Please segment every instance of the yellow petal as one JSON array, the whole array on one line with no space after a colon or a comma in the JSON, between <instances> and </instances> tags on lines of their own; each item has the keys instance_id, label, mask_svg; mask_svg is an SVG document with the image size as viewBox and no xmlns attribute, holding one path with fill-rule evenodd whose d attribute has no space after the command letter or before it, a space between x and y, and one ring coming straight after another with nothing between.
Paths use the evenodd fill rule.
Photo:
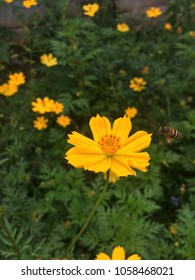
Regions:
<instances>
[{"instance_id":1,"label":"yellow petal","mask_svg":"<svg viewBox=\"0 0 195 280\"><path fill-rule=\"evenodd\" d=\"M131 256L126 259L128 260L141 260L141 258L138 254L135 254L131 255Z\"/></svg>"},{"instance_id":2,"label":"yellow petal","mask_svg":"<svg viewBox=\"0 0 195 280\"><path fill-rule=\"evenodd\" d=\"M113 125L112 134L116 136L121 138L121 142L122 144L125 143L132 128L132 124L131 123L130 118L125 115L123 118L119 118L115 120Z\"/></svg>"},{"instance_id":3,"label":"yellow petal","mask_svg":"<svg viewBox=\"0 0 195 280\"><path fill-rule=\"evenodd\" d=\"M111 260L109 256L107 254L103 253L99 253L96 257L95 261L96 260Z\"/></svg>"},{"instance_id":4,"label":"yellow petal","mask_svg":"<svg viewBox=\"0 0 195 280\"><path fill-rule=\"evenodd\" d=\"M115 247L112 253L112 260L125 260L125 252L123 247L119 246Z\"/></svg>"},{"instance_id":5,"label":"yellow petal","mask_svg":"<svg viewBox=\"0 0 195 280\"><path fill-rule=\"evenodd\" d=\"M128 139L126 142L117 152L118 155L124 155L128 153L136 153L141 151L148 147L149 147L151 140L151 136L152 134L145 133L141 135L138 131L137 133L136 133L130 137Z\"/></svg>"},{"instance_id":6,"label":"yellow petal","mask_svg":"<svg viewBox=\"0 0 195 280\"><path fill-rule=\"evenodd\" d=\"M85 136L84 136L81 134L74 131L74 132L71 133L73 134L68 134L69 139L68 142L69 143L78 147L81 147L89 149L97 149L97 147L100 151L101 150L97 144L97 143Z\"/></svg>"},{"instance_id":7,"label":"yellow petal","mask_svg":"<svg viewBox=\"0 0 195 280\"><path fill-rule=\"evenodd\" d=\"M118 157L113 157L111 162L111 166L110 168L112 172L116 174L116 175L120 177L121 176L136 175L136 172L132 169L130 167L127 161L125 160L123 160Z\"/></svg>"},{"instance_id":8,"label":"yellow petal","mask_svg":"<svg viewBox=\"0 0 195 280\"><path fill-rule=\"evenodd\" d=\"M97 113L97 115L96 117L92 117L89 123L95 142L97 142L104 136L111 133L111 125L109 120L105 117L100 117Z\"/></svg>"}]
</instances>

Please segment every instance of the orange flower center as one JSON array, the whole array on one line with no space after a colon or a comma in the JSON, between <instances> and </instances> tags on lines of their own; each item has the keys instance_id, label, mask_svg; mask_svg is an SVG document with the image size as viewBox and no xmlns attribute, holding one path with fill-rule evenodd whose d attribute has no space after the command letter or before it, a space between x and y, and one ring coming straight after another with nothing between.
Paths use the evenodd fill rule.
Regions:
<instances>
[{"instance_id":1,"label":"orange flower center","mask_svg":"<svg viewBox=\"0 0 195 280\"><path fill-rule=\"evenodd\" d=\"M120 140L121 139L113 135L106 135L102 137L98 143L98 144L101 149L105 154L110 155L114 153L119 149L121 145Z\"/></svg>"}]
</instances>

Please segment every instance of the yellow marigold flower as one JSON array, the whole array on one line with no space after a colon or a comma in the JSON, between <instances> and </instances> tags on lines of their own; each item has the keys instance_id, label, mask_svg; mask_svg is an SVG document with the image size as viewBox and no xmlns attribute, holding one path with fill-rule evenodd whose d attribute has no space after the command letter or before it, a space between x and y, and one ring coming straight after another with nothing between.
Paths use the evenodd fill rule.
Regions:
<instances>
[{"instance_id":1,"label":"yellow marigold flower","mask_svg":"<svg viewBox=\"0 0 195 280\"><path fill-rule=\"evenodd\" d=\"M9 84L18 85L18 86L24 84L25 82L25 77L23 73L21 72L17 73L11 74L9 76Z\"/></svg>"},{"instance_id":2,"label":"yellow marigold flower","mask_svg":"<svg viewBox=\"0 0 195 280\"><path fill-rule=\"evenodd\" d=\"M35 0L24 0L23 2L23 6L25 6L27 8L31 8L31 6L35 6L39 3Z\"/></svg>"},{"instance_id":3,"label":"yellow marigold flower","mask_svg":"<svg viewBox=\"0 0 195 280\"><path fill-rule=\"evenodd\" d=\"M7 3L12 3L14 1L12 0L2 0Z\"/></svg>"},{"instance_id":4,"label":"yellow marigold flower","mask_svg":"<svg viewBox=\"0 0 195 280\"><path fill-rule=\"evenodd\" d=\"M130 30L129 26L125 23L121 23L117 24L117 30L121 32L128 32Z\"/></svg>"},{"instance_id":5,"label":"yellow marigold flower","mask_svg":"<svg viewBox=\"0 0 195 280\"><path fill-rule=\"evenodd\" d=\"M70 124L71 120L68 116L62 115L61 115L57 118L56 122L61 126L64 127L64 128Z\"/></svg>"},{"instance_id":6,"label":"yellow marigold flower","mask_svg":"<svg viewBox=\"0 0 195 280\"><path fill-rule=\"evenodd\" d=\"M133 88L133 91L139 92L145 89L147 82L142 78L134 77L136 78L131 79L130 82L129 86L132 90Z\"/></svg>"},{"instance_id":7,"label":"yellow marigold flower","mask_svg":"<svg viewBox=\"0 0 195 280\"><path fill-rule=\"evenodd\" d=\"M142 75L145 75L149 73L149 67L148 66L144 66L142 70L141 71Z\"/></svg>"},{"instance_id":8,"label":"yellow marigold flower","mask_svg":"<svg viewBox=\"0 0 195 280\"><path fill-rule=\"evenodd\" d=\"M138 111L135 107L129 107L125 109L125 113L128 117L133 118L137 115Z\"/></svg>"},{"instance_id":9,"label":"yellow marigold flower","mask_svg":"<svg viewBox=\"0 0 195 280\"><path fill-rule=\"evenodd\" d=\"M189 31L188 34L190 37L195 37L195 31Z\"/></svg>"},{"instance_id":10,"label":"yellow marigold flower","mask_svg":"<svg viewBox=\"0 0 195 280\"><path fill-rule=\"evenodd\" d=\"M43 117L42 115L41 117L37 117L35 121L33 121L34 125L34 129L35 128L38 130L42 130L47 128L47 125L48 119Z\"/></svg>"},{"instance_id":11,"label":"yellow marigold flower","mask_svg":"<svg viewBox=\"0 0 195 280\"><path fill-rule=\"evenodd\" d=\"M105 117L100 117L98 114L96 117L92 117L89 123L93 135L94 141L74 131L69 136L69 143L75 146L68 151L65 156L69 163L78 168L83 168L90 171L106 173L109 170L119 177L121 176L136 175L136 172L131 168L135 168L144 172L148 170L146 168L149 164L150 155L146 152L140 152L149 146L151 141L151 135L144 131L139 131L129 137L128 136L132 128L132 125L129 117L125 116L123 118L119 118L115 120L112 127L110 121Z\"/></svg>"},{"instance_id":12,"label":"yellow marigold flower","mask_svg":"<svg viewBox=\"0 0 195 280\"><path fill-rule=\"evenodd\" d=\"M51 112L51 109L54 104L54 100L47 98L49 97L44 97L44 99L38 98L37 97L36 102L33 102L31 103L33 107L32 110L33 112L37 112L41 114L43 114L47 112Z\"/></svg>"},{"instance_id":13,"label":"yellow marigold flower","mask_svg":"<svg viewBox=\"0 0 195 280\"><path fill-rule=\"evenodd\" d=\"M177 233L177 232L174 226L172 225L169 226L169 231L174 235L178 234Z\"/></svg>"},{"instance_id":14,"label":"yellow marigold flower","mask_svg":"<svg viewBox=\"0 0 195 280\"><path fill-rule=\"evenodd\" d=\"M46 66L49 67L50 67L54 66L58 64L57 58L52 56L54 55L50 53L48 54L43 54L40 58L41 63Z\"/></svg>"},{"instance_id":15,"label":"yellow marigold flower","mask_svg":"<svg viewBox=\"0 0 195 280\"><path fill-rule=\"evenodd\" d=\"M155 18L161 15L162 13L160 9L155 7L151 7L150 9L146 11L147 16L150 18Z\"/></svg>"},{"instance_id":16,"label":"yellow marigold flower","mask_svg":"<svg viewBox=\"0 0 195 280\"><path fill-rule=\"evenodd\" d=\"M126 260L125 251L123 247L119 246L118 246L114 248L112 253L112 257L111 257L108 255L104 253L100 253L97 255L95 260ZM140 260L141 258L138 254L134 254L130 256L126 259L129 260Z\"/></svg>"},{"instance_id":17,"label":"yellow marigold flower","mask_svg":"<svg viewBox=\"0 0 195 280\"><path fill-rule=\"evenodd\" d=\"M98 12L99 8L99 4L95 3L93 4L88 4L83 6L84 14L91 17L95 17L93 16Z\"/></svg>"},{"instance_id":18,"label":"yellow marigold flower","mask_svg":"<svg viewBox=\"0 0 195 280\"><path fill-rule=\"evenodd\" d=\"M56 114L58 114L62 112L64 108L64 105L62 103L58 102L54 102L54 103L51 108L51 111L55 113Z\"/></svg>"},{"instance_id":19,"label":"yellow marigold flower","mask_svg":"<svg viewBox=\"0 0 195 280\"><path fill-rule=\"evenodd\" d=\"M164 26L165 29L167 30L171 30L172 29L172 25L170 23L166 23Z\"/></svg>"},{"instance_id":20,"label":"yellow marigold flower","mask_svg":"<svg viewBox=\"0 0 195 280\"><path fill-rule=\"evenodd\" d=\"M6 96L11 96L18 92L18 86L13 84L8 83L4 83L4 84L0 86L0 94L2 94Z\"/></svg>"}]
</instances>

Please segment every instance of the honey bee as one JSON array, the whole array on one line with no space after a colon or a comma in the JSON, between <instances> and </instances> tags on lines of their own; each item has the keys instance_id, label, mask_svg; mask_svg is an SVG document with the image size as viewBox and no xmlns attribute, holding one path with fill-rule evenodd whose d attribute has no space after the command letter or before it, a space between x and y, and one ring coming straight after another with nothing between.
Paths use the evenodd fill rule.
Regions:
<instances>
[{"instance_id":1,"label":"honey bee","mask_svg":"<svg viewBox=\"0 0 195 280\"><path fill-rule=\"evenodd\" d=\"M164 126L161 126L158 130L157 134L164 135L166 139L167 138L178 138L182 139L183 137L182 133L179 131L175 129Z\"/></svg>"}]
</instances>

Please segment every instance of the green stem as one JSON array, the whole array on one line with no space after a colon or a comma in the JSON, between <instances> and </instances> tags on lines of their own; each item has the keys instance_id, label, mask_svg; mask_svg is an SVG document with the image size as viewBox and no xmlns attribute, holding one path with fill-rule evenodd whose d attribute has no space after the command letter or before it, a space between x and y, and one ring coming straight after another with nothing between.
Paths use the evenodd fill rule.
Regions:
<instances>
[{"instance_id":1,"label":"green stem","mask_svg":"<svg viewBox=\"0 0 195 280\"><path fill-rule=\"evenodd\" d=\"M68 247L66 251L65 256L69 255L67 254L70 253L71 253L73 249L75 244L81 236L89 224L92 218L100 203L101 202L104 195L108 188L109 182L109 170L106 174L106 181L104 187L102 191L93 208L87 218L84 224L79 232L72 241Z\"/></svg>"}]
</instances>

